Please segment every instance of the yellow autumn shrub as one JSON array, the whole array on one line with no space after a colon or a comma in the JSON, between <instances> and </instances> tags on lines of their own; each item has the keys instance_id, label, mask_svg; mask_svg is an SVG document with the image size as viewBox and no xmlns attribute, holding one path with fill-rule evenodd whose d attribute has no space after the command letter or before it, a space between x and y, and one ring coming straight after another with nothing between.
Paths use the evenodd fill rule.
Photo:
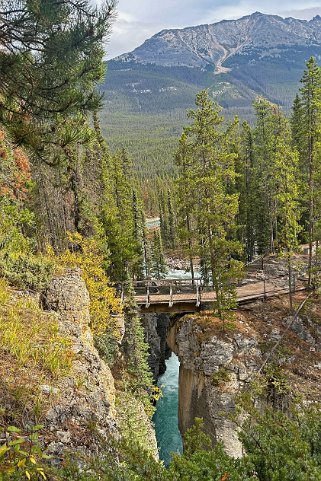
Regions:
<instances>
[{"instance_id":1,"label":"yellow autumn shrub","mask_svg":"<svg viewBox=\"0 0 321 481\"><path fill-rule=\"evenodd\" d=\"M0 279L0 350L10 354L20 366L24 366L35 367L43 371L48 372L54 377L58 377L69 373L71 369L74 355L71 349L71 341L59 334L59 326L56 317L45 312L40 309L39 304L36 300L26 296L19 297L12 294L5 281Z\"/></svg>"},{"instance_id":2,"label":"yellow autumn shrub","mask_svg":"<svg viewBox=\"0 0 321 481\"><path fill-rule=\"evenodd\" d=\"M71 245L78 246L73 250L67 250L56 259L57 267L77 267L81 269L90 297L90 301L91 327L94 333L98 335L111 330L116 338L119 334L115 320L115 316L122 312L120 299L116 298L116 290L111 285L105 270L104 265L105 260L98 242L95 238L84 238L78 233L69 233L69 240Z\"/></svg>"}]
</instances>

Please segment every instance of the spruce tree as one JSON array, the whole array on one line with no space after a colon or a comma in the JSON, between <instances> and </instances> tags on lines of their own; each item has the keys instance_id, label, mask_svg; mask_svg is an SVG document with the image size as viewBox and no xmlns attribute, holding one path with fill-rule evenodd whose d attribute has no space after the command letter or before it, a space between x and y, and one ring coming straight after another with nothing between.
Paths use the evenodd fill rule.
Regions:
<instances>
[{"instance_id":1,"label":"spruce tree","mask_svg":"<svg viewBox=\"0 0 321 481\"><path fill-rule=\"evenodd\" d=\"M167 270L163 249L161 233L155 229L152 241L151 250L151 266L150 271L151 275L157 279L160 279L165 277Z\"/></svg>"},{"instance_id":2,"label":"spruce tree","mask_svg":"<svg viewBox=\"0 0 321 481\"><path fill-rule=\"evenodd\" d=\"M254 132L255 180L257 191L256 223L255 227L259 254L274 253L277 247L277 216L274 174L275 136L275 130L277 122L277 115L278 108L267 100L259 96L254 103L256 115L256 126Z\"/></svg>"},{"instance_id":3,"label":"spruce tree","mask_svg":"<svg viewBox=\"0 0 321 481\"><path fill-rule=\"evenodd\" d=\"M245 248L245 258L247 262L251 262L255 255L257 227L256 222L256 207L260 201L257 190L257 183L255 177L255 167L254 146L253 131L248 123L244 122L241 129L240 150L240 154L237 161L236 168L238 176L236 180L236 188L239 193L239 211L237 219L239 227L238 234L239 239Z\"/></svg>"},{"instance_id":4,"label":"spruce tree","mask_svg":"<svg viewBox=\"0 0 321 481\"><path fill-rule=\"evenodd\" d=\"M309 251L308 269L309 281L309 286L312 286L313 243L317 239L318 231L318 226L321 220L321 211L318 207L319 201L321 194L321 165L320 161L321 157L321 70L313 56L307 63L307 67L301 80L302 86L300 90L300 94L295 101L292 120L293 135L295 144L300 154L300 165L303 182L304 201L303 206L306 210L306 217L307 225L304 226L308 233Z\"/></svg>"},{"instance_id":5,"label":"spruce tree","mask_svg":"<svg viewBox=\"0 0 321 481\"><path fill-rule=\"evenodd\" d=\"M218 108L210 99L207 91L201 91L196 98L197 109L190 111L188 115L192 122L190 126L184 128L179 150L176 157L179 171L178 184L179 214L184 216L180 223L187 221L187 210L189 214L189 235L193 243L193 253L201 258L205 274L209 270L212 283L216 294L215 309L220 318L224 318L224 312L230 309L235 303L235 293L234 282L240 275L242 263L234 259L232 255L240 255L242 248L240 243L235 240L236 218L238 211L238 193L231 193L231 186L235 184L236 173L235 168L236 154L231 152L226 132L220 127L223 121ZM188 192L188 198L193 200L185 200L184 190Z\"/></svg>"},{"instance_id":6,"label":"spruce tree","mask_svg":"<svg viewBox=\"0 0 321 481\"><path fill-rule=\"evenodd\" d=\"M276 133L274 168L274 181L276 185L276 198L278 225L278 251L286 256L288 268L288 281L290 305L290 309L293 309L293 274L292 257L298 246L298 237L300 230L300 207L299 202L301 185L299 180L298 157L298 153L292 148L290 127L285 117L279 112L279 124Z\"/></svg>"},{"instance_id":7,"label":"spruce tree","mask_svg":"<svg viewBox=\"0 0 321 481\"><path fill-rule=\"evenodd\" d=\"M173 204L172 199L171 193L169 190L168 195L168 204L167 202L168 208L168 247L172 249L176 248L175 247L176 239L176 232L175 217Z\"/></svg>"},{"instance_id":8,"label":"spruce tree","mask_svg":"<svg viewBox=\"0 0 321 481\"><path fill-rule=\"evenodd\" d=\"M122 348L127 366L127 371L130 376L128 380L130 390L144 402L149 403L152 390L153 382L152 375L148 363L148 345L145 341L145 333L138 312L138 308L134 299L134 291L131 284L127 282L127 289L126 300L124 308L125 320L125 334L122 343Z\"/></svg>"},{"instance_id":9,"label":"spruce tree","mask_svg":"<svg viewBox=\"0 0 321 481\"><path fill-rule=\"evenodd\" d=\"M192 150L188 140L187 134L184 131L179 141L179 148L176 154L175 160L179 170L179 175L176 181L177 213L177 217L178 235L183 252L186 254L189 260L190 269L193 285L194 283L194 257L196 253L196 236L194 235L192 210L194 205L194 200L191 192L189 191L191 183L189 179L191 174L190 166Z\"/></svg>"}]
</instances>

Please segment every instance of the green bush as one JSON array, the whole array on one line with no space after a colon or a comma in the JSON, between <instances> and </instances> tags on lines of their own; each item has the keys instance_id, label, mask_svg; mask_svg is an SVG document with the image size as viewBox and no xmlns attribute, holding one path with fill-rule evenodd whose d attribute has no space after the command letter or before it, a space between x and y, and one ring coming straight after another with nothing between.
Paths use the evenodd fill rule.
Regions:
<instances>
[{"instance_id":1,"label":"green bush","mask_svg":"<svg viewBox=\"0 0 321 481\"><path fill-rule=\"evenodd\" d=\"M0 275L9 281L9 283L19 288L25 289L38 290L44 289L48 284L52 275L53 267L51 263L45 258L30 253L26 254L21 253L18 257L11 256L11 255L4 256L2 257L0 253Z\"/></svg>"}]
</instances>

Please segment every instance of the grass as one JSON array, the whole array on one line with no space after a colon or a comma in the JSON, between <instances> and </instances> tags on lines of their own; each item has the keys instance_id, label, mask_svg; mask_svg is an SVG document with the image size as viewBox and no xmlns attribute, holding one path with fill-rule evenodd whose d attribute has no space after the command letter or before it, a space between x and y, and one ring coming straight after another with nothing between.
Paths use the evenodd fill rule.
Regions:
<instances>
[{"instance_id":1,"label":"grass","mask_svg":"<svg viewBox=\"0 0 321 481\"><path fill-rule=\"evenodd\" d=\"M59 328L57 319L52 315L47 314L40 309L36 300L25 297L15 297L9 290L4 281L0 281L0 351L11 355L14 360L18 363L20 367L25 367L30 369L35 368L56 378L68 374L72 368L73 355L69 340L59 335Z\"/></svg>"}]
</instances>

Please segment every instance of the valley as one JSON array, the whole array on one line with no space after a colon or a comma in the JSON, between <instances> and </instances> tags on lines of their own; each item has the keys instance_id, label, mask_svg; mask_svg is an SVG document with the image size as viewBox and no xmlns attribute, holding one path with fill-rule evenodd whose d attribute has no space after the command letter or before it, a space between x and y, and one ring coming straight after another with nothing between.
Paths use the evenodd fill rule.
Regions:
<instances>
[{"instance_id":1,"label":"valley","mask_svg":"<svg viewBox=\"0 0 321 481\"><path fill-rule=\"evenodd\" d=\"M113 0L94 3L89 0L0 0L0 481L321 481L321 418L320 414L321 348L321 16L303 20L255 12L237 19L159 31L134 50L106 62L106 43L111 33L138 26L144 31L145 3L137 0L137 17L123 13Z\"/></svg>"}]
</instances>

